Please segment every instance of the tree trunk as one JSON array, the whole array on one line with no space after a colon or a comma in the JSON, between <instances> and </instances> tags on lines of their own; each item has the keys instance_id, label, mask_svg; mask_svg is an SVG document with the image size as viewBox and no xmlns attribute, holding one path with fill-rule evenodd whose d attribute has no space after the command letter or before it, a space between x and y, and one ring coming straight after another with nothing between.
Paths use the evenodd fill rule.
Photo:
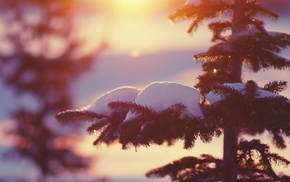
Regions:
<instances>
[{"instance_id":1,"label":"tree trunk","mask_svg":"<svg viewBox=\"0 0 290 182\"><path fill-rule=\"evenodd\" d=\"M238 168L237 155L238 135L239 131L238 127L228 125L224 127L224 141L223 160L224 165L223 176L223 182L236 182L237 180Z\"/></svg>"},{"instance_id":2,"label":"tree trunk","mask_svg":"<svg viewBox=\"0 0 290 182\"><path fill-rule=\"evenodd\" d=\"M224 167L223 174L223 182L236 182L237 180L238 170L237 153L238 139L239 131L239 127L230 121L227 122L229 123L225 123L224 130L224 139L223 162ZM235 0L234 3L234 7L232 21L232 35L237 34L235 33L243 31L246 29L246 25L241 23L241 19L242 19L244 15L244 11L243 9L245 2L245 0ZM230 67L231 69L231 79L235 82L241 82L242 68L243 57L234 57L234 61Z\"/></svg>"}]
</instances>

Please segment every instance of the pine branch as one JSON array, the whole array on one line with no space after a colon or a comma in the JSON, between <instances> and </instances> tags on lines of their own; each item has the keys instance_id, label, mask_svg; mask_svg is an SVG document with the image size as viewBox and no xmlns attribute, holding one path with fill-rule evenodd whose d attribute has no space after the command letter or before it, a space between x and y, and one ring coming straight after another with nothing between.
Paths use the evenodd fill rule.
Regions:
<instances>
[{"instance_id":1,"label":"pine branch","mask_svg":"<svg viewBox=\"0 0 290 182\"><path fill-rule=\"evenodd\" d=\"M194 55L195 60L199 61L214 62L220 60L230 61L236 53L232 50L234 50L232 46L232 45L227 42L223 42L214 45L209 48L207 52L201 53Z\"/></svg>"},{"instance_id":2,"label":"pine branch","mask_svg":"<svg viewBox=\"0 0 290 182\"><path fill-rule=\"evenodd\" d=\"M153 110L146 106L145 106L131 102L130 102L116 101L118 102L113 102L109 103L109 108L115 111L116 112L122 112L127 113L129 111L130 113L138 115L139 117L143 117L144 120L145 118L144 117L150 117L156 114Z\"/></svg>"},{"instance_id":3,"label":"pine branch","mask_svg":"<svg viewBox=\"0 0 290 182\"><path fill-rule=\"evenodd\" d=\"M277 145L278 147L283 148L283 142L279 137L281 133L286 135L290 135L290 127L288 123L290 122L290 105L287 98L278 95L274 96L259 95L258 89L256 83L252 81L248 81L244 89L237 90L228 86L216 86L216 88L213 88L213 93L217 94L221 96L221 100L217 102L206 108L205 118L217 124L218 123L222 125L228 122L234 123L240 127L245 133L252 134L261 133L266 130L272 133L277 133L277 135L273 135L273 140Z\"/></svg>"},{"instance_id":4,"label":"pine branch","mask_svg":"<svg viewBox=\"0 0 290 182\"><path fill-rule=\"evenodd\" d=\"M231 82L228 74L220 71L218 71L218 72L214 74L212 73L206 73L202 75L198 76L198 83L194 87L199 89L201 94L204 95L205 95L215 88L218 85L226 83L230 83ZM213 68L214 70L214 67Z\"/></svg>"},{"instance_id":5,"label":"pine branch","mask_svg":"<svg viewBox=\"0 0 290 182\"><path fill-rule=\"evenodd\" d=\"M129 148L129 147L131 144L136 147L137 146L141 145L140 144L138 140L139 132L140 134L141 126L140 121L138 117L134 117L136 118L133 118L120 124L119 128L120 132L120 137L119 141L122 145L122 148L125 149Z\"/></svg>"},{"instance_id":6,"label":"pine branch","mask_svg":"<svg viewBox=\"0 0 290 182\"><path fill-rule=\"evenodd\" d=\"M252 101L255 99L258 94L257 93L258 86L257 83L256 84L253 80L249 80L249 82L248 80L245 86L245 98L246 96L247 100Z\"/></svg>"},{"instance_id":7,"label":"pine branch","mask_svg":"<svg viewBox=\"0 0 290 182\"><path fill-rule=\"evenodd\" d=\"M195 142L198 138L199 134L199 131L202 130L202 123L204 121L192 120L194 119L190 119L186 121L184 135L183 133L183 138L182 138L184 141L183 145L184 149L189 149L195 146Z\"/></svg>"},{"instance_id":8,"label":"pine branch","mask_svg":"<svg viewBox=\"0 0 290 182\"><path fill-rule=\"evenodd\" d=\"M159 112L154 112L150 109L146 107L136 104L130 104L133 108L130 109L130 113L133 110L134 115L120 124L120 141L125 149L130 144L137 146L141 145L148 146L154 144L160 145L166 143L169 145L173 144L176 140L180 139L184 140L185 148L193 147L195 141L199 135L200 131L206 128L208 132L200 137L203 137L205 142L209 142L214 136L219 136L218 132L215 131L215 127L208 127L204 126L200 118L190 117L185 113L184 114L186 107L179 103L170 107Z\"/></svg>"},{"instance_id":9,"label":"pine branch","mask_svg":"<svg viewBox=\"0 0 290 182\"><path fill-rule=\"evenodd\" d=\"M230 83L230 78L228 78L230 73L229 73L228 69L229 70L228 62L232 62L230 60L226 59L219 59L221 60L217 60L214 62L204 62L202 65L203 71L210 74L217 76L222 76L223 74L224 79L227 79L228 81L224 83Z\"/></svg>"},{"instance_id":10,"label":"pine branch","mask_svg":"<svg viewBox=\"0 0 290 182\"><path fill-rule=\"evenodd\" d=\"M239 182L254 181L279 181L283 179L288 179L288 176L278 177L273 170L271 164L281 164L287 167L290 163L288 160L282 157L277 154L269 152L269 146L260 142L260 140L254 140L249 141L241 140L238 145L238 160L239 164L238 179ZM146 173L146 176L152 178L169 176L172 181L221 181L223 173L223 167L222 160L207 154L204 154L199 157L185 157L179 160L174 161L168 164L158 168L151 170Z\"/></svg>"},{"instance_id":11,"label":"pine branch","mask_svg":"<svg viewBox=\"0 0 290 182\"><path fill-rule=\"evenodd\" d=\"M226 39L223 35L222 37L222 33L226 32L227 30L231 30L232 25L232 21L230 20L226 20L228 21L221 21L213 22L208 25L208 27L213 33L214 34L211 40L213 42L217 41L218 40L226 41Z\"/></svg>"},{"instance_id":12,"label":"pine branch","mask_svg":"<svg viewBox=\"0 0 290 182\"><path fill-rule=\"evenodd\" d=\"M260 140L254 139L250 141L242 140L239 142L238 149L239 152L238 157L239 162L242 163L248 160L249 159L257 159L259 160L259 164L267 166L267 168L270 168L270 164L283 165L286 167L289 165L290 165L290 161L284 158L275 153L270 153L269 148L269 146L265 144L262 144ZM259 152L258 156L256 152L255 153L254 151L255 151Z\"/></svg>"},{"instance_id":13,"label":"pine branch","mask_svg":"<svg viewBox=\"0 0 290 182\"><path fill-rule=\"evenodd\" d=\"M179 160L177 160L171 163L166 165L159 168L154 169L146 173L147 178L148 177L163 177L168 175L170 176L172 181L196 181L211 180L209 179L216 181L221 180L221 160L217 159L210 155L205 155L205 154L200 157L201 158L193 157L185 157ZM215 166L216 168L213 167Z\"/></svg>"},{"instance_id":14,"label":"pine branch","mask_svg":"<svg viewBox=\"0 0 290 182\"><path fill-rule=\"evenodd\" d=\"M270 82L265 85L264 84L263 90L264 90L274 93L279 94L277 93L281 92L287 88L287 82L285 81L272 81L274 82Z\"/></svg>"},{"instance_id":15,"label":"pine branch","mask_svg":"<svg viewBox=\"0 0 290 182\"><path fill-rule=\"evenodd\" d=\"M261 6L258 2L257 0L249 0L251 1L247 1L247 2L244 9L247 13L251 15L251 17L253 17L257 15L259 15L269 18L278 19L279 15L270 10Z\"/></svg>"},{"instance_id":16,"label":"pine branch","mask_svg":"<svg viewBox=\"0 0 290 182\"><path fill-rule=\"evenodd\" d=\"M93 144L96 145L98 145L102 143L109 145L116 142L116 141L120 141L121 135L121 126L125 118L126 114L122 113L118 113L117 111L114 111L109 117L100 119L96 121L87 128L87 131L91 134L98 134L96 139Z\"/></svg>"},{"instance_id":17,"label":"pine branch","mask_svg":"<svg viewBox=\"0 0 290 182\"><path fill-rule=\"evenodd\" d=\"M277 46L280 50L287 48L290 46L290 34L283 33L277 32L268 32L268 34L271 40L272 44Z\"/></svg>"},{"instance_id":18,"label":"pine branch","mask_svg":"<svg viewBox=\"0 0 290 182\"><path fill-rule=\"evenodd\" d=\"M256 72L263 68L287 69L290 69L290 61L282 56L277 55L281 50L287 48L290 44L290 36L288 35L276 33L274 34L255 33L251 32L243 32L230 38L229 43L232 48L236 50L236 53L232 53L231 56L237 55L239 57L244 57L251 66L252 70ZM208 50L207 54L208 53L214 57L214 51L210 52Z\"/></svg>"},{"instance_id":19,"label":"pine branch","mask_svg":"<svg viewBox=\"0 0 290 182\"><path fill-rule=\"evenodd\" d=\"M254 26L255 30L259 30L257 31L263 35L267 35L267 32L264 27L264 22L253 18L251 17L245 16L245 18L244 23L248 25L249 28L251 24L253 27L250 28L253 29Z\"/></svg>"},{"instance_id":20,"label":"pine branch","mask_svg":"<svg viewBox=\"0 0 290 182\"><path fill-rule=\"evenodd\" d=\"M108 119L109 118L103 118L101 119L100 119L93 123L87 128L87 132L90 134L94 134L98 131L102 131L102 127L103 128L109 125L110 123Z\"/></svg>"},{"instance_id":21,"label":"pine branch","mask_svg":"<svg viewBox=\"0 0 290 182\"><path fill-rule=\"evenodd\" d=\"M272 168L271 164L281 164L285 166L286 168L290 163L290 161L289 161L283 157L279 156L278 154L272 153L269 152L269 146L260 142L260 140L254 140L256 139L249 141L242 140L239 142L238 149L238 157L240 168L240 172L244 178L248 179L257 180L263 180L272 179L279 180L279 178L275 173Z\"/></svg>"},{"instance_id":22,"label":"pine branch","mask_svg":"<svg viewBox=\"0 0 290 182\"><path fill-rule=\"evenodd\" d=\"M272 135L272 143L279 149L285 149L286 147L285 140L283 136L281 136L280 132L273 132L273 130L271 131Z\"/></svg>"},{"instance_id":23,"label":"pine branch","mask_svg":"<svg viewBox=\"0 0 290 182\"><path fill-rule=\"evenodd\" d=\"M249 64L251 69L255 72L257 72L261 70L262 69L267 69L272 68L282 70L290 69L290 60L271 52L266 50L257 50L253 51L253 52L257 53L254 55L249 53L246 59L247 63Z\"/></svg>"},{"instance_id":24,"label":"pine branch","mask_svg":"<svg viewBox=\"0 0 290 182\"><path fill-rule=\"evenodd\" d=\"M249 119L244 121L244 128L247 128L246 131L253 134L257 132L260 133L266 130L272 133L276 133L279 135L282 133L289 137L290 133L290 127L288 124L290 121L290 105L287 98L280 96L273 96L275 97L270 97L256 98L252 103L249 108ZM275 143L277 143L279 147L283 147L283 143L278 141L281 141L280 137L273 137Z\"/></svg>"},{"instance_id":25,"label":"pine branch","mask_svg":"<svg viewBox=\"0 0 290 182\"><path fill-rule=\"evenodd\" d=\"M235 98L236 102L238 100L243 100L243 94L238 90L230 86L224 85L219 85L213 89L213 93L220 95L221 97L227 99L225 100L230 100L225 98L229 97L234 98Z\"/></svg>"},{"instance_id":26,"label":"pine branch","mask_svg":"<svg viewBox=\"0 0 290 182\"><path fill-rule=\"evenodd\" d=\"M271 173L266 169L262 168L264 167L260 165L253 165L253 167L251 168L244 166L240 167L239 170L239 176L237 181L240 182L257 182L255 181L263 182L267 182L280 181L280 179L275 173L271 172Z\"/></svg>"},{"instance_id":27,"label":"pine branch","mask_svg":"<svg viewBox=\"0 0 290 182\"><path fill-rule=\"evenodd\" d=\"M145 106L134 103L124 103L120 102L115 104L122 106L122 104L128 104L129 108L130 108L128 113L133 114L131 118L127 118L125 121L120 124L120 142L123 146L123 148L128 148L128 145L132 144L135 146L141 145L148 146L151 141L147 140L147 142L144 138L146 137L144 135L140 135L141 130L144 130L145 126L156 119L157 113L156 113L149 108ZM140 138L142 139L143 136L143 140L141 142Z\"/></svg>"},{"instance_id":28,"label":"pine branch","mask_svg":"<svg viewBox=\"0 0 290 182\"><path fill-rule=\"evenodd\" d=\"M261 68L272 68L281 70L285 70L290 69L290 60L281 56L278 55L272 52L265 50L257 50L256 52L255 50L256 56L252 57L252 59L255 59L260 62Z\"/></svg>"},{"instance_id":29,"label":"pine branch","mask_svg":"<svg viewBox=\"0 0 290 182\"><path fill-rule=\"evenodd\" d=\"M183 148L186 149L190 149L194 147L195 146L195 142L198 138L198 134L192 133L186 133L184 137L184 141Z\"/></svg>"},{"instance_id":30,"label":"pine branch","mask_svg":"<svg viewBox=\"0 0 290 182\"><path fill-rule=\"evenodd\" d=\"M290 161L287 159L283 157L278 155L279 154L274 153L271 153L267 154L267 156L269 160L271 163L272 164L274 163L276 165L283 165L284 167L288 167L290 165Z\"/></svg>"},{"instance_id":31,"label":"pine branch","mask_svg":"<svg viewBox=\"0 0 290 182\"><path fill-rule=\"evenodd\" d=\"M203 0L201 4L197 6L189 5L187 5L181 8L171 15L170 18L172 21L177 22L175 21L191 20L193 21L189 29L188 28L188 33L190 33L197 28L200 23L204 21L209 19L213 19L218 17L225 13L226 11L227 10L231 8L231 6L224 2L215 2L208 0Z\"/></svg>"},{"instance_id":32,"label":"pine branch","mask_svg":"<svg viewBox=\"0 0 290 182\"><path fill-rule=\"evenodd\" d=\"M102 115L100 115L96 113L89 111L71 110L66 110L68 111L59 112L56 116L57 119L62 122L77 121L85 122L86 121L90 122L95 121L99 119L105 117Z\"/></svg>"},{"instance_id":33,"label":"pine branch","mask_svg":"<svg viewBox=\"0 0 290 182\"><path fill-rule=\"evenodd\" d=\"M117 136L118 130L116 130L109 125L105 127L102 131L98 137L93 143L93 145L98 145L102 143L104 143L108 145L112 144L113 143L117 140L118 140L118 134Z\"/></svg>"},{"instance_id":34,"label":"pine branch","mask_svg":"<svg viewBox=\"0 0 290 182\"><path fill-rule=\"evenodd\" d=\"M133 102L121 101L113 101L115 102L110 102L108 105L109 108L115 112L121 112L125 113L129 111L130 109L138 107L138 105L137 104Z\"/></svg>"},{"instance_id":35,"label":"pine branch","mask_svg":"<svg viewBox=\"0 0 290 182\"><path fill-rule=\"evenodd\" d=\"M181 104L176 104L158 113L153 117L147 118L147 122L145 119L142 123L140 134L139 133L141 143L154 143L159 145L165 142L169 144L173 142L182 136L184 132L183 129L185 124L183 119L179 118L184 110L185 110L185 106ZM161 131L162 129L162 132L158 132Z\"/></svg>"}]
</instances>

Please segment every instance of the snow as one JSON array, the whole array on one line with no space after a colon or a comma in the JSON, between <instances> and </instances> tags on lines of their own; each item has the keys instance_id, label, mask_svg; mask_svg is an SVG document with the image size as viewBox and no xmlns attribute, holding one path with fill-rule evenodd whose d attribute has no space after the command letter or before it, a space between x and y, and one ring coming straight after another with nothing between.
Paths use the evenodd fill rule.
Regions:
<instances>
[{"instance_id":1,"label":"snow","mask_svg":"<svg viewBox=\"0 0 290 182\"><path fill-rule=\"evenodd\" d=\"M271 36L275 36L283 34L284 33L279 32L270 31L266 32Z\"/></svg>"},{"instance_id":2,"label":"snow","mask_svg":"<svg viewBox=\"0 0 290 182\"><path fill-rule=\"evenodd\" d=\"M185 4L186 5L190 5L197 6L201 4L201 0L187 0Z\"/></svg>"},{"instance_id":3,"label":"snow","mask_svg":"<svg viewBox=\"0 0 290 182\"><path fill-rule=\"evenodd\" d=\"M240 38L247 37L252 37L259 38L255 35L257 35L257 31L253 28L249 28L246 30L242 31L233 33L230 37L230 41L234 41Z\"/></svg>"},{"instance_id":4,"label":"snow","mask_svg":"<svg viewBox=\"0 0 290 182\"><path fill-rule=\"evenodd\" d=\"M215 93L211 91L206 95L206 99L209 104L213 104L221 100L223 98L220 95ZM263 90L258 88L257 91L257 98L274 97L280 96L281 95L277 94L267 91ZM228 83L223 85L228 86L238 91L239 91L244 94L245 93L244 89L245 89L246 84L242 83Z\"/></svg>"},{"instance_id":5,"label":"snow","mask_svg":"<svg viewBox=\"0 0 290 182\"><path fill-rule=\"evenodd\" d=\"M98 114L101 114L105 116L110 116L112 112L108 106L108 105L110 102L119 101L124 101L133 102L139 93L140 91L141 90L135 87L125 86L124 87L120 87L110 91L102 95L96 99L93 103L86 107L81 108L80 110L86 110L94 112Z\"/></svg>"},{"instance_id":6,"label":"snow","mask_svg":"<svg viewBox=\"0 0 290 182\"><path fill-rule=\"evenodd\" d=\"M175 82L165 82L154 82L145 87L138 95L135 101L136 104L142 105L147 107L157 112L167 109L176 104L183 104L186 108L182 116L179 117L183 117L184 115L191 116L196 116L200 117L203 116L202 112L199 105L201 97L199 91L189 86L180 84ZM129 120L137 116L131 112L126 115L125 121Z\"/></svg>"}]
</instances>

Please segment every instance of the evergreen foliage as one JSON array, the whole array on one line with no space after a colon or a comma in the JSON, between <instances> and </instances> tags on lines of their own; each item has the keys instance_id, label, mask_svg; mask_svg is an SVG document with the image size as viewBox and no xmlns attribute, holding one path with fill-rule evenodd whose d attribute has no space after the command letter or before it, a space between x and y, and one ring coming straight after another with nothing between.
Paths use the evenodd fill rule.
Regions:
<instances>
[{"instance_id":1,"label":"evergreen foliage","mask_svg":"<svg viewBox=\"0 0 290 182\"><path fill-rule=\"evenodd\" d=\"M267 182L272 181L277 181L286 182L290 179L289 176L283 175L277 176L273 170L271 164L287 166L290 164L290 161L282 157L277 154L269 152L269 146L260 142L260 140L254 139L250 141L242 140L239 142L237 154L239 167L238 174L238 182L253 181ZM222 160L214 157L208 154L204 154L199 157L186 157L182 158L164 166L151 170L145 174L146 176L151 178L160 177L170 176L172 181L189 182L194 181L198 182L215 181L221 181L223 178L223 164Z\"/></svg>"},{"instance_id":2,"label":"evergreen foliage","mask_svg":"<svg viewBox=\"0 0 290 182\"><path fill-rule=\"evenodd\" d=\"M289 121L289 115L290 111L288 99L280 95L263 97L259 97L258 87L254 81L248 81L245 85L245 89L239 90L235 89L230 86L219 86L214 89L213 92L223 97L220 101L211 105L206 112L209 121L213 122L213 124L218 123L223 127L228 124L234 125L239 127L242 131L244 133L252 134L253 135L262 133L267 130L272 136L273 142L278 148L286 148L285 142L282 136L289 136L290 132ZM226 117L224 113L227 113Z\"/></svg>"},{"instance_id":3,"label":"evergreen foliage","mask_svg":"<svg viewBox=\"0 0 290 182\"><path fill-rule=\"evenodd\" d=\"M176 21L186 20L193 21L188 32L191 33L201 23L209 19L216 19L228 16L228 10L236 11L240 8L243 10L243 15L238 23L238 27L244 27L244 29L234 34L229 35L229 32L234 32L233 28L234 26L232 20L215 20L209 24L209 28L213 33L212 41L217 43L209 48L207 52L198 54L194 56L197 61L203 61L203 69L206 73L198 78L201 80L211 81L223 81L222 80L212 76L211 74L215 69L224 79L223 83L235 82L235 80L231 81L229 75L231 75L232 70L229 68L233 61L235 61L240 58L249 65L250 69L256 72L264 68L289 69L290 65L289 60L276 54L289 46L290 35L283 33L272 33L265 30L263 26L263 22L255 17L262 16L278 19L278 15L271 11L263 7L255 0L249 1L242 7L237 7L233 4L229 4L225 1L221 1L203 0L201 4L197 6L191 5L187 5L183 7L170 16L171 20ZM195 85L202 90L204 90L200 83Z\"/></svg>"},{"instance_id":4,"label":"evergreen foliage","mask_svg":"<svg viewBox=\"0 0 290 182\"><path fill-rule=\"evenodd\" d=\"M218 128L204 124L200 117L186 117L180 118L181 111L186 108L181 104L174 105L167 109L157 112L147 107L130 102L122 102L118 101L116 102L112 102L108 105L114 112L109 117L98 115L89 111L67 111L58 113L56 117L57 117L59 121L88 121L92 123L88 128L88 132L94 135L96 131L100 131L100 134L94 142L94 146L103 143L110 144L117 141L121 143L124 149L125 149L132 145L135 146L149 146L153 144L157 144L160 145L166 142L168 145L172 145L178 139L184 140L184 148L188 149L193 147L198 138L205 142L210 142L213 137L217 137L221 135L221 130ZM129 111L137 115L137 117L124 121Z\"/></svg>"},{"instance_id":5,"label":"evergreen foliage","mask_svg":"<svg viewBox=\"0 0 290 182\"><path fill-rule=\"evenodd\" d=\"M286 89L287 85L287 82L285 81L272 81L274 82L270 82L266 84L263 88L265 90L270 92L277 93L281 92Z\"/></svg>"},{"instance_id":6,"label":"evergreen foliage","mask_svg":"<svg viewBox=\"0 0 290 182\"><path fill-rule=\"evenodd\" d=\"M171 15L170 19L175 22L187 20L192 21L187 33L192 33L202 22L209 22L209 28L213 33L212 41L216 43L205 52L193 56L198 61L202 61L203 75L198 76L199 82L195 85L203 96L201 104L203 111L203 117L179 117L181 112L185 107L181 104L173 105L167 109L157 112L148 107L131 102L113 102L109 104L114 113L108 122L103 125L90 127L89 131L100 131L100 138L94 143L103 142L108 143L117 141L123 144L123 148L127 148L130 143L134 146L169 143L170 146L175 140L183 140L185 149L193 147L195 142L199 137L204 143L211 142L213 137L219 137L223 132L224 142L224 154L223 159L217 159L210 155L203 155L199 158L195 157L186 157L172 163L148 172L147 177L162 177L169 175L173 181L222 181L226 182L245 181L289 181L289 176L277 176L272 168L272 164L281 164L286 166L290 164L288 160L278 155L269 152L269 146L257 140L248 141L242 140L238 142L239 136L244 134L255 135L267 132L271 135L273 143L277 148L282 149L286 148L285 138L290 136L290 104L289 99L277 94L287 87L285 81L273 81L260 88L253 79L243 83L242 76L242 67L247 66L253 73L265 69L290 70L290 60L279 55L279 53L290 45L290 35L285 33L269 32L264 28L263 21L257 17L277 19L278 15L260 4L258 0L235 0L230 3L223 0L202 0L199 5L187 4ZM125 114L115 118L115 113L124 112L134 113L137 117L127 120ZM208 98L211 93L221 98L218 101L208 104ZM109 128L102 129L103 126L113 126ZM235 88L236 83L241 88ZM109 139L104 141L102 137Z\"/></svg>"}]
</instances>

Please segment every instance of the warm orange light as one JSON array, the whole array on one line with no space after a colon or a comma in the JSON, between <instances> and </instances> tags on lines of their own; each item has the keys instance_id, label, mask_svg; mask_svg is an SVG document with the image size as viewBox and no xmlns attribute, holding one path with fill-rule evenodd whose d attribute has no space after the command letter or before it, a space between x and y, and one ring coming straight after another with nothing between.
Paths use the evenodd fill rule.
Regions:
<instances>
[{"instance_id":1,"label":"warm orange light","mask_svg":"<svg viewBox=\"0 0 290 182\"><path fill-rule=\"evenodd\" d=\"M117 0L115 6L117 7L119 11L123 12L132 13L136 14L136 13L140 14L141 13L146 13L150 11L150 8L152 8L152 5L157 4L155 3L150 2L147 0Z\"/></svg>"},{"instance_id":2,"label":"warm orange light","mask_svg":"<svg viewBox=\"0 0 290 182\"><path fill-rule=\"evenodd\" d=\"M91 3L104 10L106 10L110 12L111 13L116 14L119 16L123 14L131 13L138 14L149 14L153 11L156 11L157 6L158 7L162 7L163 1L165 0L160 1L152 0L85 0Z\"/></svg>"},{"instance_id":3,"label":"warm orange light","mask_svg":"<svg viewBox=\"0 0 290 182\"><path fill-rule=\"evenodd\" d=\"M135 50L131 52L131 56L134 57L139 57L140 56L140 52L137 50Z\"/></svg>"},{"instance_id":4,"label":"warm orange light","mask_svg":"<svg viewBox=\"0 0 290 182\"><path fill-rule=\"evenodd\" d=\"M169 9L170 2L182 2L180 1L158 0L83 0L88 2L91 7L96 6L98 9L96 16L82 22L82 35L87 40L88 50L90 50L89 46L98 44L103 41L106 41L109 45L109 51L121 53L125 53L131 57L140 57L140 54L133 50L138 50L142 55L152 51L158 51L170 49L188 49L188 46L193 46L192 42L202 42L207 45L210 40L210 32L205 28L201 27L201 34L192 38L187 35L184 31L187 27L187 24L180 28L177 26L171 27L167 18L170 13L168 12L163 14L159 13Z\"/></svg>"},{"instance_id":5,"label":"warm orange light","mask_svg":"<svg viewBox=\"0 0 290 182\"><path fill-rule=\"evenodd\" d=\"M120 0L123 2L129 4L135 3L139 3L145 0Z\"/></svg>"}]
</instances>

